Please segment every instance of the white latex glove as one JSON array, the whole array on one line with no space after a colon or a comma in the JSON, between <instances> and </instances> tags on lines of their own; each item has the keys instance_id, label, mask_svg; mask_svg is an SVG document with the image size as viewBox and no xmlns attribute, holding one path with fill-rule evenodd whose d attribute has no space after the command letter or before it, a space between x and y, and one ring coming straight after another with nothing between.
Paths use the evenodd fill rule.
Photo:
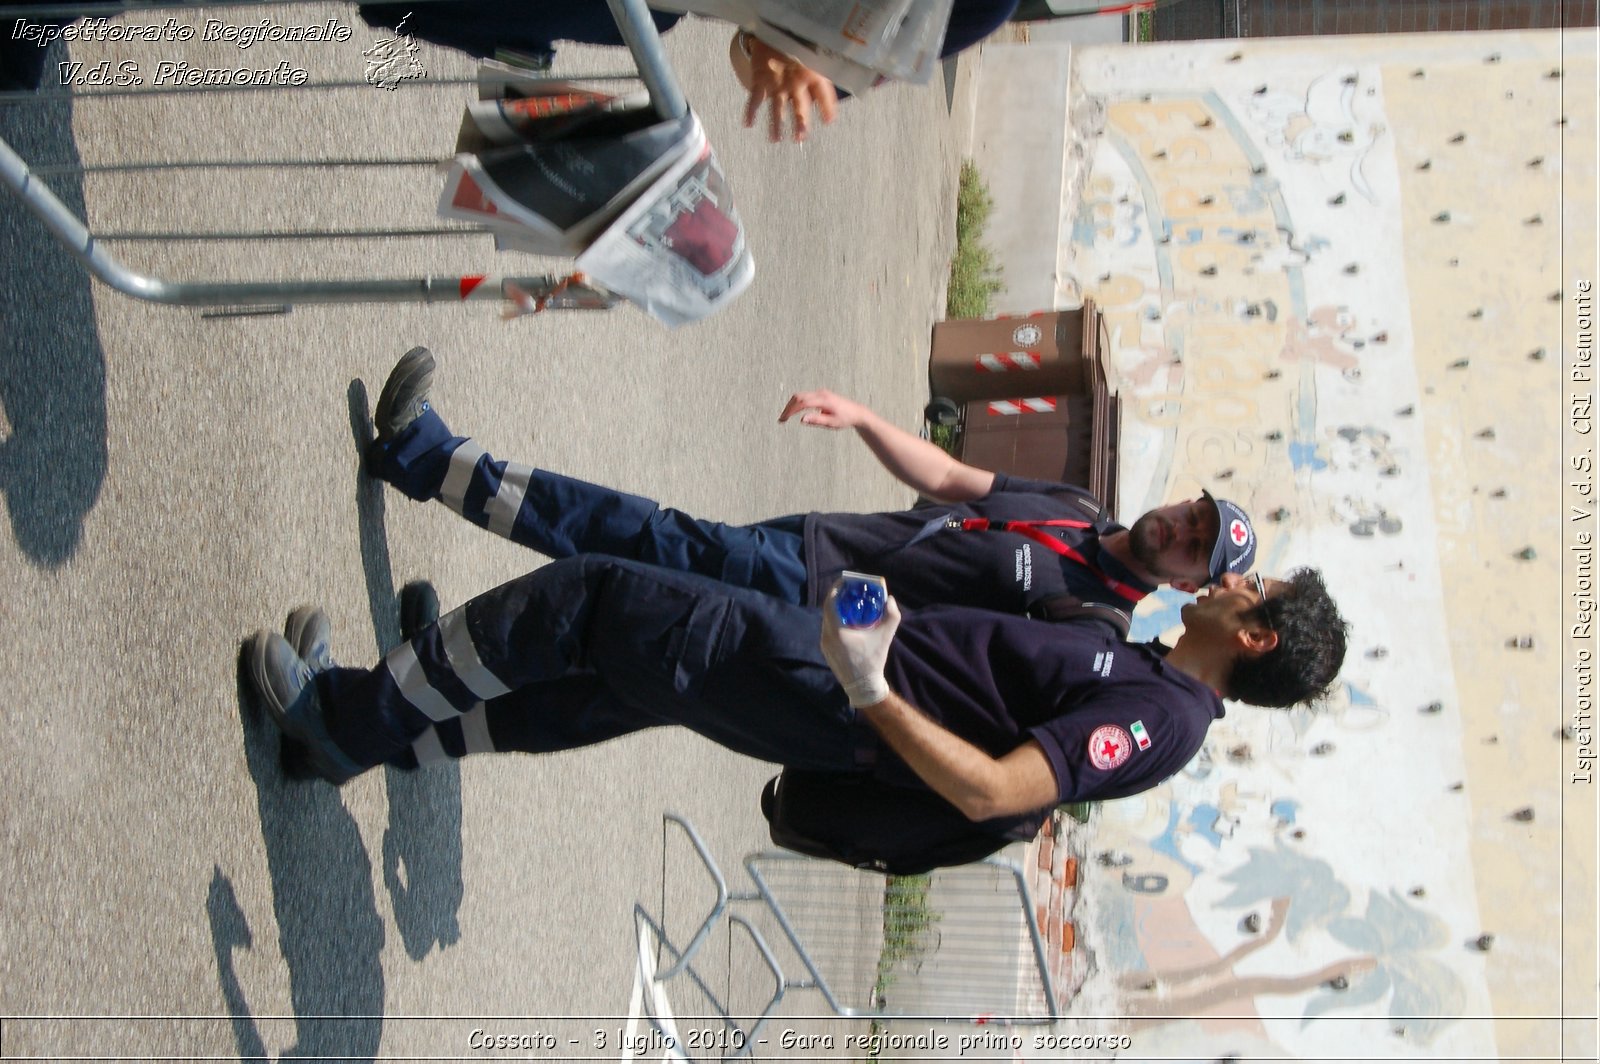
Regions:
<instances>
[{"instance_id":1,"label":"white latex glove","mask_svg":"<svg viewBox=\"0 0 1600 1064\"><path fill-rule=\"evenodd\" d=\"M894 597L888 597L882 620L872 628L862 629L847 628L841 623L835 605L841 581L835 584L824 603L821 648L826 661L847 694L851 706L858 709L883 701L890 692L884 673L888 653L902 616Z\"/></svg>"}]
</instances>

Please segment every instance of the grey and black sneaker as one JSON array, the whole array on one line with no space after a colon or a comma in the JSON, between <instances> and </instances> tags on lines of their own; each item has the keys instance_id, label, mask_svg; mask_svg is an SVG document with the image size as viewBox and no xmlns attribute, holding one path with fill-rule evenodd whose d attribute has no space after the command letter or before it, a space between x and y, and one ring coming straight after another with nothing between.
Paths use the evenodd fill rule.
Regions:
<instances>
[{"instance_id":1,"label":"grey and black sneaker","mask_svg":"<svg viewBox=\"0 0 1600 1064\"><path fill-rule=\"evenodd\" d=\"M294 753L313 774L334 784L342 784L364 770L336 745L327 732L313 679L314 673L282 636L263 630L252 636L247 647L247 660L250 679L268 714L285 737L301 748Z\"/></svg>"},{"instance_id":2,"label":"grey and black sneaker","mask_svg":"<svg viewBox=\"0 0 1600 1064\"><path fill-rule=\"evenodd\" d=\"M401 357L391 372L379 396L373 415L377 444L386 444L418 418L428 407L428 396L436 363L429 349L418 345Z\"/></svg>"},{"instance_id":3,"label":"grey and black sneaker","mask_svg":"<svg viewBox=\"0 0 1600 1064\"><path fill-rule=\"evenodd\" d=\"M323 672L336 666L331 654L331 625L327 616L321 609L310 605L297 608L287 616L284 632L285 639L313 672Z\"/></svg>"}]
</instances>

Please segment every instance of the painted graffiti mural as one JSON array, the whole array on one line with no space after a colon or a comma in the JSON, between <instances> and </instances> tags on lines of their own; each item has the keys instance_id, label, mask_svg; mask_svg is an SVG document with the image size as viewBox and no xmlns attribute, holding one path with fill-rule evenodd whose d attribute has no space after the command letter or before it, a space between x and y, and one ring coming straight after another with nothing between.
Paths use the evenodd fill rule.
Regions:
<instances>
[{"instance_id":1,"label":"painted graffiti mural","mask_svg":"<svg viewBox=\"0 0 1600 1064\"><path fill-rule=\"evenodd\" d=\"M1517 488L1462 485L1474 447L1517 447L1534 461L1542 444L1514 428L1440 422L1465 407L1466 388L1533 387L1468 377L1418 325L1456 290L1461 253L1419 265L1418 233L1436 234L1450 214L1423 197L1443 163L1431 162L1442 113L1461 113L1461 141L1483 134L1460 87L1510 100L1513 90L1482 78L1482 42L1451 39L1407 56L1395 42L1260 42L1092 49L1074 57L1084 91L1103 99L1105 118L1064 251L1072 281L1102 309L1122 390L1122 509L1131 514L1209 489L1245 505L1257 522L1262 572L1319 566L1351 622L1351 649L1336 697L1316 711L1270 712L1231 706L1194 762L1157 791L1101 808L1087 878L1106 995L1153 1051L1166 1044L1197 1056L1266 1053L1322 1059L1496 1054L1498 1039L1485 931L1497 914L1482 912L1469 770L1502 733L1479 734L1494 713L1511 728L1535 707L1531 686L1494 694L1458 683L1468 629L1493 618L1451 614L1462 581L1458 543L1483 533L1485 511ZM1495 53L1496 74L1539 89L1556 38L1522 34ZM1187 596L1164 589L1141 606L1133 637L1149 639L1174 627ZM1481 564L1495 580L1529 579L1509 550ZM1424 77L1458 90L1438 115L1420 102ZM1528 330L1502 323L1520 347Z\"/></svg>"}]
</instances>

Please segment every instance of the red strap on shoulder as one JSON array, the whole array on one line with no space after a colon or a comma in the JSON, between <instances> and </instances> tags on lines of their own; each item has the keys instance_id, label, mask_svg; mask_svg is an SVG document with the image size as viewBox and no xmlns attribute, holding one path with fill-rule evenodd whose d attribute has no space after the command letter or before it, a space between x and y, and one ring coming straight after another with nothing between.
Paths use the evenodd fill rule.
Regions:
<instances>
[{"instance_id":1,"label":"red strap on shoulder","mask_svg":"<svg viewBox=\"0 0 1600 1064\"><path fill-rule=\"evenodd\" d=\"M1002 523L999 530L1020 534L1081 565L1104 583L1108 589L1133 605L1141 601L1146 592L1111 577L1087 560L1079 551L1044 531L1045 527L1089 528L1094 526L1089 522L1067 519L1041 521L1015 521ZM985 518L963 519L960 526L963 531L979 531L994 530L994 524Z\"/></svg>"}]
</instances>

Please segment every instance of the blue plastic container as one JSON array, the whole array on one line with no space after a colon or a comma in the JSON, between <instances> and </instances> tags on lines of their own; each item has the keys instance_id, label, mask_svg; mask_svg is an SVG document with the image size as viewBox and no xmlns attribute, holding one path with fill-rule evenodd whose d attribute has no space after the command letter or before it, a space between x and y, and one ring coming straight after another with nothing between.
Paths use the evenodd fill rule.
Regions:
<instances>
[{"instance_id":1,"label":"blue plastic container","mask_svg":"<svg viewBox=\"0 0 1600 1064\"><path fill-rule=\"evenodd\" d=\"M873 627L880 622L884 614L888 596L885 581L880 577L846 571L842 575L842 582L835 600L835 607L841 622L845 627L861 629Z\"/></svg>"}]
</instances>

